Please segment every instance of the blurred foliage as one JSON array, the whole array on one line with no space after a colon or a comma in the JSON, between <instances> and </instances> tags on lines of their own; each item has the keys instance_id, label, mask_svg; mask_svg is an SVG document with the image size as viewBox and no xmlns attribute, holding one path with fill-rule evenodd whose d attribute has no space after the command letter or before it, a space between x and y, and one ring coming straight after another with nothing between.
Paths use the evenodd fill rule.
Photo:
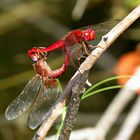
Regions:
<instances>
[{"instance_id":1,"label":"blurred foliage","mask_svg":"<svg viewBox=\"0 0 140 140\"><path fill-rule=\"evenodd\" d=\"M126 0L125 3L128 7L133 8L131 7L136 7L139 3L140 5L140 0Z\"/></svg>"},{"instance_id":2,"label":"blurred foliage","mask_svg":"<svg viewBox=\"0 0 140 140\"><path fill-rule=\"evenodd\" d=\"M41 1L33 0L1 0L0 3L0 69L0 101L1 99L0 108L0 114L1 112L0 121L0 140L19 140L31 139L34 133L34 131L29 130L26 125L27 114L26 113L19 118L14 121L8 121L5 119L4 112L7 106L22 90L27 82L34 74L31 60L27 57L26 53L31 47L47 46L56 41L65 35L69 30L109 20L117 19L121 19L127 15L140 1L138 0L107 0L89 0L85 7L78 7L77 2L76 0L72 0L68 1L64 0L39 0ZM135 45L140 41L140 28L139 21L136 21L132 26L132 27L122 34L112 46L101 58L97 63L94 68L90 73L90 81L94 83L110 76L113 75L113 68L118 57L124 53L129 51L134 50ZM94 113L99 112L103 112L114 96L117 90L107 91L106 94L101 94L93 96L93 97L82 102L80 111L85 112L89 111ZM52 68L53 69L60 67L63 63L64 56L62 56L60 51L55 51L51 56L48 61ZM67 71L60 79L63 87L65 86L72 75L77 70L71 65ZM73 11L76 8L82 9L83 14L79 17L78 15L72 15ZM107 60L108 57L112 62ZM115 84L111 83L107 86Z\"/></svg>"}]
</instances>

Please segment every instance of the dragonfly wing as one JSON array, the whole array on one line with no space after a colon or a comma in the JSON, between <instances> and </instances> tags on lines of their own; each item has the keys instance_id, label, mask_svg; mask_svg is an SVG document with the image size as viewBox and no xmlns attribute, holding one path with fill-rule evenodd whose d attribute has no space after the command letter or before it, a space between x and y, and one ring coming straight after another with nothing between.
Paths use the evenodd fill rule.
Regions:
<instances>
[{"instance_id":1,"label":"dragonfly wing","mask_svg":"<svg viewBox=\"0 0 140 140\"><path fill-rule=\"evenodd\" d=\"M41 82L39 81L41 81L39 76L36 76L32 78L27 84L24 89L21 93L7 108L5 114L6 118L9 120L17 118L19 116L28 109L33 102L35 98L35 97L37 94L38 93Z\"/></svg>"},{"instance_id":2,"label":"dragonfly wing","mask_svg":"<svg viewBox=\"0 0 140 140\"><path fill-rule=\"evenodd\" d=\"M95 40L91 41L90 40L90 44L94 45L94 46L98 44L102 37L104 35L111 30L114 26L120 22L120 20L114 20L112 21L108 21L93 25L89 26L87 26L80 29L84 30L82 29L92 28L95 32Z\"/></svg>"},{"instance_id":3,"label":"dragonfly wing","mask_svg":"<svg viewBox=\"0 0 140 140\"><path fill-rule=\"evenodd\" d=\"M28 124L31 129L34 129L38 127L43 121L46 117L47 116L48 108L49 107L51 106L58 97L62 92L61 88L60 88L57 83L57 86L55 87L51 87L51 85L48 86L50 87L46 87L43 82L43 80L37 97L36 100L33 105L32 111L29 117L28 118Z\"/></svg>"},{"instance_id":4,"label":"dragonfly wing","mask_svg":"<svg viewBox=\"0 0 140 140\"><path fill-rule=\"evenodd\" d=\"M71 42L66 40L64 41L67 41L67 46L65 48L65 52L66 50L65 55L67 55L67 58L68 56L73 66L77 69L78 69L77 63L77 61L80 66L80 59L84 57L84 59L86 54L82 45L83 44L78 43L78 42L75 36L73 35L71 35L71 39L74 40L72 41L76 43L73 45L71 45Z\"/></svg>"}]
</instances>

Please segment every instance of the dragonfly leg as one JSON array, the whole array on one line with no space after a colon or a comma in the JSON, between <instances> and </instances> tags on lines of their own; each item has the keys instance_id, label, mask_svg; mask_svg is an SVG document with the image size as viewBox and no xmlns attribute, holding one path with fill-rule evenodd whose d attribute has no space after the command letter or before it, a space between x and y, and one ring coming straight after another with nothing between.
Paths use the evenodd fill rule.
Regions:
<instances>
[{"instance_id":1,"label":"dragonfly leg","mask_svg":"<svg viewBox=\"0 0 140 140\"><path fill-rule=\"evenodd\" d=\"M49 55L51 52L46 52L44 51L44 47L41 47L39 48L37 53L38 53L39 56L40 54L40 59L45 58L46 59Z\"/></svg>"},{"instance_id":2,"label":"dragonfly leg","mask_svg":"<svg viewBox=\"0 0 140 140\"><path fill-rule=\"evenodd\" d=\"M105 49L103 47L99 46L94 46L90 44L89 44L86 42L83 43L86 44L87 49L88 48L96 49L94 48L98 48Z\"/></svg>"},{"instance_id":3,"label":"dragonfly leg","mask_svg":"<svg viewBox=\"0 0 140 140\"><path fill-rule=\"evenodd\" d=\"M89 46L90 48L94 49L98 46L94 46L90 44L88 44L88 48Z\"/></svg>"},{"instance_id":4,"label":"dragonfly leg","mask_svg":"<svg viewBox=\"0 0 140 140\"><path fill-rule=\"evenodd\" d=\"M80 66L81 62L80 64L80 60L81 58L85 58L88 57L84 55L85 51L82 45L81 43L79 47L78 46L77 56L76 54L78 62L79 66ZM86 55L87 55L87 54L86 53Z\"/></svg>"},{"instance_id":5,"label":"dragonfly leg","mask_svg":"<svg viewBox=\"0 0 140 140\"><path fill-rule=\"evenodd\" d=\"M100 48L104 50L106 48L99 46L96 47L99 48Z\"/></svg>"},{"instance_id":6,"label":"dragonfly leg","mask_svg":"<svg viewBox=\"0 0 140 140\"><path fill-rule=\"evenodd\" d=\"M81 43L79 47L78 46L78 51L76 56L78 61L79 67L81 63L80 64L80 59L84 57L85 58L83 54L83 48Z\"/></svg>"},{"instance_id":7,"label":"dragonfly leg","mask_svg":"<svg viewBox=\"0 0 140 140\"><path fill-rule=\"evenodd\" d=\"M84 48L86 55L87 55L91 54L88 52L88 48L89 44L84 41L83 43L82 41L82 44Z\"/></svg>"},{"instance_id":8,"label":"dragonfly leg","mask_svg":"<svg viewBox=\"0 0 140 140\"><path fill-rule=\"evenodd\" d=\"M81 59L80 52L82 49L82 45L80 43L80 47L79 45L78 50L76 56L78 59L79 61Z\"/></svg>"}]
</instances>

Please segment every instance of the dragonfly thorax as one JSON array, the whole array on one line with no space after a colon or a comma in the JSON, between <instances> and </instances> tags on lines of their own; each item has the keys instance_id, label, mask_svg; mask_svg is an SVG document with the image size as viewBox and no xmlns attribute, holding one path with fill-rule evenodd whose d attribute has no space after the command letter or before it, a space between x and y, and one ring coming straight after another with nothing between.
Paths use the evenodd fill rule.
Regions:
<instances>
[{"instance_id":1,"label":"dragonfly thorax","mask_svg":"<svg viewBox=\"0 0 140 140\"><path fill-rule=\"evenodd\" d=\"M90 41L95 39L95 34L94 30L93 30L89 28L90 29L80 30L81 29L74 30L68 33L65 37L65 42L69 44L66 45L70 46L74 45L78 43L81 43L85 41Z\"/></svg>"},{"instance_id":2,"label":"dragonfly thorax","mask_svg":"<svg viewBox=\"0 0 140 140\"><path fill-rule=\"evenodd\" d=\"M38 74L42 77L53 77L51 75L52 71L51 70L47 64L46 61L38 60L34 65L35 70L37 74Z\"/></svg>"},{"instance_id":3,"label":"dragonfly thorax","mask_svg":"<svg viewBox=\"0 0 140 140\"><path fill-rule=\"evenodd\" d=\"M81 43L83 40L83 34L82 30L76 29L78 30L74 30L68 33L64 38L64 40L66 44L66 46L72 46L78 43Z\"/></svg>"}]
</instances>

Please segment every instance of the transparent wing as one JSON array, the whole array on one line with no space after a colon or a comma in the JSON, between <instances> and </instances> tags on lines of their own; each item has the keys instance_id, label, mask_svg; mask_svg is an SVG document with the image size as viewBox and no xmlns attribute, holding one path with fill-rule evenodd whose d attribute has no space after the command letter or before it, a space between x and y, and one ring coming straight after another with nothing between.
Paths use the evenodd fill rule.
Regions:
<instances>
[{"instance_id":1,"label":"transparent wing","mask_svg":"<svg viewBox=\"0 0 140 140\"><path fill-rule=\"evenodd\" d=\"M95 32L95 40L91 41L90 40L90 44L95 45L97 45L101 39L103 35L104 35L111 30L114 26L120 22L120 20L112 20L114 21L109 21L97 24L93 25L88 27L88 26L81 28L83 31L83 29L92 28Z\"/></svg>"},{"instance_id":2,"label":"transparent wing","mask_svg":"<svg viewBox=\"0 0 140 140\"><path fill-rule=\"evenodd\" d=\"M33 105L32 111L29 117L28 118L28 124L31 129L34 129L39 126L46 117L47 116L48 108L49 107L54 103L54 100L55 102L57 98L62 92L61 88L59 87L57 81L54 81L56 82L56 86L54 87L53 85L54 83L51 85L51 83L46 87L43 82L43 80L40 88L39 93Z\"/></svg>"},{"instance_id":3,"label":"transparent wing","mask_svg":"<svg viewBox=\"0 0 140 140\"><path fill-rule=\"evenodd\" d=\"M78 69L77 65L77 61L80 65L80 58L84 56L85 54L85 52L82 44L78 43L78 42L76 38L75 35L71 35L71 39L70 40L74 41L72 42L77 42L77 43L74 44L76 45L71 45L71 41L64 40L67 42L67 46L65 48L65 52L66 50L65 54L67 55L68 54L70 60L75 68Z\"/></svg>"},{"instance_id":4,"label":"transparent wing","mask_svg":"<svg viewBox=\"0 0 140 140\"><path fill-rule=\"evenodd\" d=\"M21 93L7 108L5 114L6 118L9 120L17 118L19 116L28 109L33 102L39 90L41 82L41 80L39 76L36 76L32 78L27 84L24 89Z\"/></svg>"}]
</instances>

